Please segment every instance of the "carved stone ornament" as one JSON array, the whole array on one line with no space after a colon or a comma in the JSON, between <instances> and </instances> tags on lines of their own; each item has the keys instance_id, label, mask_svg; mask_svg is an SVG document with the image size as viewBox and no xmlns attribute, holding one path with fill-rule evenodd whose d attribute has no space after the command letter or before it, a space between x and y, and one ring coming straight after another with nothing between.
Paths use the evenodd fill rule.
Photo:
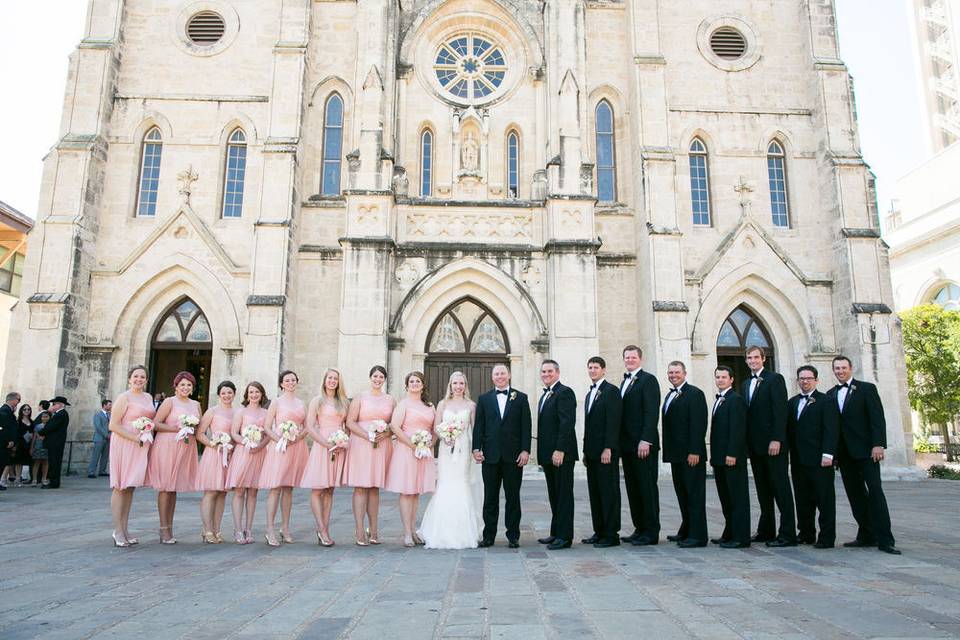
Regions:
<instances>
[{"instance_id":1,"label":"carved stone ornament","mask_svg":"<svg viewBox=\"0 0 960 640\"><path fill-rule=\"evenodd\" d=\"M178 174L177 178L179 183L178 194L179 192L181 204L189 206L193 183L198 180L198 173L193 169L192 165L188 165L188 168Z\"/></svg>"},{"instance_id":2,"label":"carved stone ornament","mask_svg":"<svg viewBox=\"0 0 960 640\"><path fill-rule=\"evenodd\" d=\"M420 275L418 269L409 261L405 261L396 268L395 276L398 283L404 286L409 286L415 283L419 279Z\"/></svg>"},{"instance_id":3,"label":"carved stone ornament","mask_svg":"<svg viewBox=\"0 0 960 640\"><path fill-rule=\"evenodd\" d=\"M409 212L406 217L407 236L413 241L457 241L468 242L495 241L503 243L515 243L530 244L533 239L533 217L531 213L502 213L485 212L472 214L460 212L433 212L427 213Z\"/></svg>"},{"instance_id":4,"label":"carved stone ornament","mask_svg":"<svg viewBox=\"0 0 960 640\"><path fill-rule=\"evenodd\" d=\"M530 288L534 287L542 283L542 273L538 266L530 264L521 271L521 280Z\"/></svg>"},{"instance_id":5,"label":"carved stone ornament","mask_svg":"<svg viewBox=\"0 0 960 640\"><path fill-rule=\"evenodd\" d=\"M479 168L479 145L472 134L467 134L462 146L461 153L461 169L466 172L476 172Z\"/></svg>"}]
</instances>

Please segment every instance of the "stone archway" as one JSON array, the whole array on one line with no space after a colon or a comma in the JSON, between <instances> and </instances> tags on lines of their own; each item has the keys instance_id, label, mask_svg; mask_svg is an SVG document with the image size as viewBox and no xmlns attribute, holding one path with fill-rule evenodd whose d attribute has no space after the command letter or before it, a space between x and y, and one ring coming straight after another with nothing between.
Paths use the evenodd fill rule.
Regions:
<instances>
[{"instance_id":1,"label":"stone archway","mask_svg":"<svg viewBox=\"0 0 960 640\"><path fill-rule=\"evenodd\" d=\"M206 409L209 389L213 339L211 328L205 315L198 305L188 297L182 297L169 306L158 322L151 339L149 365L149 388L152 394L162 392L169 396L172 391L172 380L179 371L190 371L198 381L193 397L200 402L202 409Z\"/></svg>"},{"instance_id":2,"label":"stone archway","mask_svg":"<svg viewBox=\"0 0 960 640\"><path fill-rule=\"evenodd\" d=\"M734 370L735 388L739 389L741 385L750 375L745 359L745 352L748 347L757 346L762 347L766 355L765 368L777 372L775 347L769 332L760 318L747 305L738 305L728 316L722 325L716 341L717 364L729 366Z\"/></svg>"}]
</instances>

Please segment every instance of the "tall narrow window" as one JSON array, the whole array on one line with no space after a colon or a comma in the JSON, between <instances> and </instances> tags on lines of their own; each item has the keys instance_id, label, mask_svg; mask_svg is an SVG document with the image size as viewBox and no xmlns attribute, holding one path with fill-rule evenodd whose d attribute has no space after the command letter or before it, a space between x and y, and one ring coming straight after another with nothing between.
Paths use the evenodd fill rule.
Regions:
<instances>
[{"instance_id":1,"label":"tall narrow window","mask_svg":"<svg viewBox=\"0 0 960 640\"><path fill-rule=\"evenodd\" d=\"M768 174L771 203L771 213L773 225L779 227L789 227L789 217L787 191L787 184L785 164L785 154L783 148L779 142L775 140L768 145Z\"/></svg>"},{"instance_id":2,"label":"tall narrow window","mask_svg":"<svg viewBox=\"0 0 960 640\"><path fill-rule=\"evenodd\" d=\"M420 188L420 195L423 197L429 197L432 193L432 170L433 148L433 133L428 129L423 131L421 138L421 165Z\"/></svg>"},{"instance_id":3,"label":"tall narrow window","mask_svg":"<svg viewBox=\"0 0 960 640\"><path fill-rule=\"evenodd\" d=\"M597 190L598 200L605 202L616 202L616 176L614 138L614 120L612 106L604 99L598 105L595 112L596 142L596 154Z\"/></svg>"},{"instance_id":4,"label":"tall narrow window","mask_svg":"<svg viewBox=\"0 0 960 640\"><path fill-rule=\"evenodd\" d=\"M225 170L225 176L222 217L227 218L238 218L242 216L243 197L245 178L246 156L247 151L246 138L243 130L238 128L231 133L227 146Z\"/></svg>"},{"instance_id":5,"label":"tall narrow window","mask_svg":"<svg viewBox=\"0 0 960 640\"><path fill-rule=\"evenodd\" d=\"M519 182L518 178L519 170L519 136L515 131L511 131L508 135L507 140L507 194L509 198L519 198Z\"/></svg>"},{"instance_id":6,"label":"tall narrow window","mask_svg":"<svg viewBox=\"0 0 960 640\"><path fill-rule=\"evenodd\" d=\"M689 152L690 185L691 193L693 224L707 226L711 225L709 189L708 159L706 145L699 139L694 139L690 146Z\"/></svg>"},{"instance_id":7,"label":"tall narrow window","mask_svg":"<svg viewBox=\"0 0 960 640\"><path fill-rule=\"evenodd\" d=\"M343 123L343 102L340 96L333 93L326 101L324 116L324 131L321 194L326 195L340 195L340 190Z\"/></svg>"},{"instance_id":8,"label":"tall narrow window","mask_svg":"<svg viewBox=\"0 0 960 640\"><path fill-rule=\"evenodd\" d=\"M136 212L137 216L150 217L155 216L156 212L157 198L162 150L162 139L160 131L157 127L153 127L144 136L141 155L141 163L138 196Z\"/></svg>"}]
</instances>

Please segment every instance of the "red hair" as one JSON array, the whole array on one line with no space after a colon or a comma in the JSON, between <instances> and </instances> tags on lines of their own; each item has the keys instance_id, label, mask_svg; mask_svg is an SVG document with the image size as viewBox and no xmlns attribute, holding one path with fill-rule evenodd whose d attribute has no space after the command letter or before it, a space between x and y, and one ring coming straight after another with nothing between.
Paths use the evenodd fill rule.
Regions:
<instances>
[{"instance_id":1,"label":"red hair","mask_svg":"<svg viewBox=\"0 0 960 640\"><path fill-rule=\"evenodd\" d=\"M180 371L175 377L173 383L175 388L179 383L181 381L185 379L189 381L195 389L197 387L197 383L196 379L193 374L187 371Z\"/></svg>"}]
</instances>

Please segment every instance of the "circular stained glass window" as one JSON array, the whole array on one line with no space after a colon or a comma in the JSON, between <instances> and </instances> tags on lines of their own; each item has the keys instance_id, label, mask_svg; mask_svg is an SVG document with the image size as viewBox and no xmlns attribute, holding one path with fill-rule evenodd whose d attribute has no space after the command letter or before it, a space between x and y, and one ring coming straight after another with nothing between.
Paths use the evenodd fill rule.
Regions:
<instances>
[{"instance_id":1,"label":"circular stained glass window","mask_svg":"<svg viewBox=\"0 0 960 640\"><path fill-rule=\"evenodd\" d=\"M444 43L439 47L434 64L435 74L442 88L456 98L469 101L481 99L493 94L502 85L507 69L506 62L500 47L486 38L475 34L463 34L455 37Z\"/></svg>"}]
</instances>

